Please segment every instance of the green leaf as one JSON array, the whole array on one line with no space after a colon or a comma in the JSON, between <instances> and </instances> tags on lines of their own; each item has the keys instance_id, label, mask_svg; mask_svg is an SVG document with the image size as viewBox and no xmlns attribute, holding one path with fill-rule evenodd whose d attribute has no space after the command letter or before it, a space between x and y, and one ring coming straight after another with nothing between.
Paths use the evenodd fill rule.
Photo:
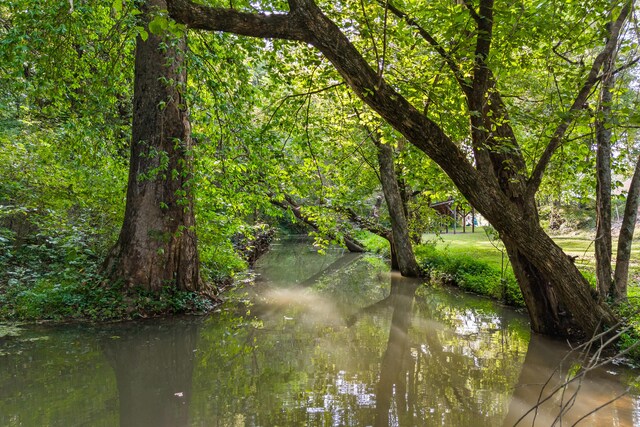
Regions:
<instances>
[{"instance_id":1,"label":"green leaf","mask_svg":"<svg viewBox=\"0 0 640 427\"><path fill-rule=\"evenodd\" d=\"M159 34L163 31L168 28L168 22L166 18L162 16L155 16L153 20L149 22L149 23L148 27L150 32L154 34Z\"/></svg>"}]
</instances>

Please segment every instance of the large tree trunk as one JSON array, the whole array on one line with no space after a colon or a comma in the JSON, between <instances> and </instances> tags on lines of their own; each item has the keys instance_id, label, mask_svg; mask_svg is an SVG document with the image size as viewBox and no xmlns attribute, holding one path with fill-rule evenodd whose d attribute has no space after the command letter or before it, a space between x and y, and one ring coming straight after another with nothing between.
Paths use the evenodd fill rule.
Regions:
<instances>
[{"instance_id":1,"label":"large tree trunk","mask_svg":"<svg viewBox=\"0 0 640 427\"><path fill-rule=\"evenodd\" d=\"M404 205L397 179L394 166L393 150L391 146L376 141L379 168L382 187L390 216L392 231L391 250L392 260L393 262L394 254L397 262L397 267L403 276L410 277L419 277L420 273L420 269L416 261L412 246L408 228L407 218L405 217Z\"/></svg>"},{"instance_id":2,"label":"large tree trunk","mask_svg":"<svg viewBox=\"0 0 640 427\"><path fill-rule=\"evenodd\" d=\"M636 163L634 174L631 181L627 197L624 214L618 241L614 281L614 285L612 292L615 301L620 301L627 298L627 287L632 243L634 234L640 200L640 156Z\"/></svg>"},{"instance_id":3,"label":"large tree trunk","mask_svg":"<svg viewBox=\"0 0 640 427\"><path fill-rule=\"evenodd\" d=\"M616 321L615 317L606 305L600 302L595 291L592 291L587 281L582 275L572 261L543 230L533 215L527 220L527 213L523 212L523 218L516 219L506 228L498 228L508 253L528 310L530 315L532 329L536 332L556 336L580 335L587 336L601 329L606 325L613 325Z\"/></svg>"},{"instance_id":4,"label":"large tree trunk","mask_svg":"<svg viewBox=\"0 0 640 427\"><path fill-rule=\"evenodd\" d=\"M168 34L158 35L150 32L145 42L138 36L136 48L131 156L124 223L118 240L104 264L105 270L112 281L124 281L127 286L138 286L155 291L170 284L184 290L198 291L201 287L191 187L192 165L190 156L192 141L183 92L186 84L185 52L186 38L176 38ZM146 29L153 9L167 9L165 0L149 0L142 7L142 20Z\"/></svg>"}]
</instances>

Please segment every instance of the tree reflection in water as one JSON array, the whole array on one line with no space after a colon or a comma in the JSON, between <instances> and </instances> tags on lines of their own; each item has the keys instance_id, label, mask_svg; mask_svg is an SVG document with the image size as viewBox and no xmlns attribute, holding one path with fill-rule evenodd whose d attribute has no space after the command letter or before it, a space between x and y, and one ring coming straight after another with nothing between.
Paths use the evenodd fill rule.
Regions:
<instances>
[{"instance_id":1,"label":"tree reflection in water","mask_svg":"<svg viewBox=\"0 0 640 427\"><path fill-rule=\"evenodd\" d=\"M410 353L410 344L408 332L411 321L414 298L419 282L414 280L403 280L398 276L392 275L391 293L387 300L393 308L392 320L387 347L382 360L379 380L376 392L376 411L375 426L397 425L400 419L413 425L412 417L415 412L413 406L413 393L407 393L407 377L414 372L414 360ZM393 398L397 400L395 406L396 414L390 413Z\"/></svg>"},{"instance_id":2,"label":"tree reflection in water","mask_svg":"<svg viewBox=\"0 0 640 427\"><path fill-rule=\"evenodd\" d=\"M452 295L440 292L424 292L416 299L416 292L422 282L391 274L391 292L388 297L363 309L350 321L387 307L392 308L391 323L386 348L382 357L376 391L375 426L450 425L460 426L473 425L496 425L499 421L508 397L508 384L516 379L519 338L511 337L515 344L508 344L510 331L501 325L499 315L488 316L479 309L466 308ZM505 359L510 360L509 369L502 369Z\"/></svg>"},{"instance_id":3,"label":"tree reflection in water","mask_svg":"<svg viewBox=\"0 0 640 427\"><path fill-rule=\"evenodd\" d=\"M504 421L504 426L533 426L572 425L579 421L586 426L634 426L634 401L617 376L622 374L616 366L605 366L588 372L584 379L573 382L566 387L562 385L579 369L580 363L578 359L579 354L570 354L566 343L553 341L538 335L532 335L529 344L527 354ZM542 403L536 407L537 401Z\"/></svg>"},{"instance_id":4,"label":"tree reflection in water","mask_svg":"<svg viewBox=\"0 0 640 427\"><path fill-rule=\"evenodd\" d=\"M261 280L239 292L238 300L221 307L221 312L204 319L169 319L95 326L36 329L0 347L0 425L118 425L155 426L272 426L365 426L378 425L417 426L491 426L510 425L538 400L539 388L560 361L567 347L530 334L525 317L488 300L445 288L434 287L390 273L383 259L369 256L354 256L331 250L325 258L299 244L283 245L266 256ZM578 416L610 399L626 387L625 370L611 367L589 373L572 408ZM637 395L619 400L583 425L640 425ZM557 398L539 412L535 426L550 426L557 414ZM571 425L573 413L563 416L563 425ZM531 426L531 418L518 425Z\"/></svg>"},{"instance_id":5,"label":"tree reflection in water","mask_svg":"<svg viewBox=\"0 0 640 427\"><path fill-rule=\"evenodd\" d=\"M106 330L101 343L105 355L115 372L119 398L120 426L155 427L180 427L189 425L189 409L195 353L201 319L193 318L182 320L154 320L117 326L110 336Z\"/></svg>"}]
</instances>

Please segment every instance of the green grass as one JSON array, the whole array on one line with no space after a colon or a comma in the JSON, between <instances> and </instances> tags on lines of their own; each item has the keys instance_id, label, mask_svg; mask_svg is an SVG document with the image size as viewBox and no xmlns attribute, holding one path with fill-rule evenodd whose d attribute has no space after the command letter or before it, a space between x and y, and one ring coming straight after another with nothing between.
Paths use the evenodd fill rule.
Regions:
<instances>
[{"instance_id":1,"label":"green grass","mask_svg":"<svg viewBox=\"0 0 640 427\"><path fill-rule=\"evenodd\" d=\"M576 264L581 270L591 272L595 271L595 253L594 236L585 234L574 236L552 236L554 240L568 255L577 257ZM640 240L638 237L638 230L635 235L634 243L632 246L630 268L630 284L640 282ZM613 238L613 259L615 260L617 249L617 238Z\"/></svg>"},{"instance_id":2,"label":"green grass","mask_svg":"<svg viewBox=\"0 0 640 427\"><path fill-rule=\"evenodd\" d=\"M389 242L384 238L367 231L361 230L362 231L357 231L354 235L358 242L362 244L367 251L382 255L388 257L390 256L390 251Z\"/></svg>"},{"instance_id":3,"label":"green grass","mask_svg":"<svg viewBox=\"0 0 640 427\"><path fill-rule=\"evenodd\" d=\"M481 260L476 256L460 253L453 253L447 249L438 248L432 244L424 244L416 247L415 251L418 262L424 271L428 272L431 280L437 283L454 285L462 289L482 295L488 296L514 306L524 306L524 302L519 288L512 272Z\"/></svg>"},{"instance_id":4,"label":"green grass","mask_svg":"<svg viewBox=\"0 0 640 427\"><path fill-rule=\"evenodd\" d=\"M433 234L424 234L423 241L435 242L437 248L446 251L452 255L469 256L479 261L484 262L498 269L502 269L503 261L502 254L498 248L502 247L501 242L496 242L497 247L492 244L484 230L484 227L476 227L475 233L468 232L464 233L459 232L455 234L451 233L437 235ZM508 261L505 251L504 258L504 263L507 265Z\"/></svg>"},{"instance_id":5,"label":"green grass","mask_svg":"<svg viewBox=\"0 0 640 427\"><path fill-rule=\"evenodd\" d=\"M476 227L476 233L444 233L439 235L425 234L422 240L435 241L438 248L443 248L454 254L473 256L496 267L501 267L501 252L492 245L484 231L484 227ZM553 240L569 255L576 257L576 264L580 270L588 274L595 272L595 259L594 236L588 233L570 235L552 236ZM640 280L640 230L637 230L632 248L630 271L630 284L637 285ZM617 239L613 239L613 258L615 259L617 244Z\"/></svg>"}]
</instances>

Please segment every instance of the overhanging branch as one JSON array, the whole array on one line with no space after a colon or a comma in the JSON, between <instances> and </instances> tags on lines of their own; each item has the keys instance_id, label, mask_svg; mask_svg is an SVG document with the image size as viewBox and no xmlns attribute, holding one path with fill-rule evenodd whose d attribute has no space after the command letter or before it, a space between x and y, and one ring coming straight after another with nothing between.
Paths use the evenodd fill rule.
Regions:
<instances>
[{"instance_id":1,"label":"overhanging branch","mask_svg":"<svg viewBox=\"0 0 640 427\"><path fill-rule=\"evenodd\" d=\"M228 32L255 37L282 38L307 42L317 48L328 59L354 92L360 98L409 141L440 165L471 203L477 205L483 205L485 212L506 209L507 198L491 186L483 185L483 175L471 164L466 155L445 133L442 128L419 111L372 68L346 36L318 7L313 0L289 0L290 12L285 14L265 15L243 13L232 10L196 5L187 0L168 0L169 10L172 17L192 28ZM483 201L491 198L491 205Z\"/></svg>"},{"instance_id":2,"label":"overhanging branch","mask_svg":"<svg viewBox=\"0 0 640 427\"><path fill-rule=\"evenodd\" d=\"M283 200L279 200L272 197L270 201L273 205L277 206L286 211L290 210L298 220L306 224L316 231L321 232L319 224L314 220L304 213L302 211L301 207L295 202L291 196L285 195ZM350 252L365 252L364 246L355 239L347 235L343 234L342 239L345 245ZM332 239L337 239L337 235L330 233L323 233Z\"/></svg>"},{"instance_id":3,"label":"overhanging branch","mask_svg":"<svg viewBox=\"0 0 640 427\"><path fill-rule=\"evenodd\" d=\"M298 41L304 41L306 33L300 22L296 20L294 13L269 14L271 15L240 12L234 9L216 8L196 4L188 0L168 0L167 7L171 17L193 29L228 32L252 37L282 39Z\"/></svg>"}]
</instances>

